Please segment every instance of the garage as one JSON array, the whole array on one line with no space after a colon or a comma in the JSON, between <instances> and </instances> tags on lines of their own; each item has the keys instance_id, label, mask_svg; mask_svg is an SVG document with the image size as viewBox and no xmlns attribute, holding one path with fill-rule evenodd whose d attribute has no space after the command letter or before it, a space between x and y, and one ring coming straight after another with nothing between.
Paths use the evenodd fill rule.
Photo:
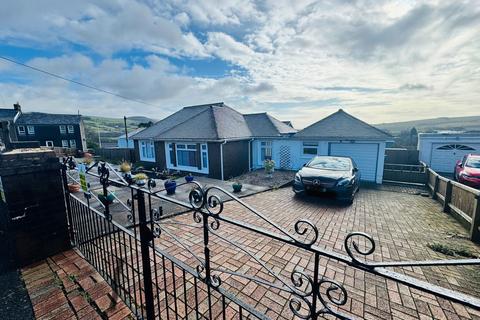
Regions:
<instances>
[{"instance_id":1,"label":"garage","mask_svg":"<svg viewBox=\"0 0 480 320\"><path fill-rule=\"evenodd\" d=\"M376 181L378 163L379 143L330 143L329 150L329 155L338 156L347 156L352 158L356 163L360 170L361 174L361 179L367 181Z\"/></svg>"},{"instance_id":2,"label":"garage","mask_svg":"<svg viewBox=\"0 0 480 320\"><path fill-rule=\"evenodd\" d=\"M431 165L432 169L438 172L453 173L456 162L461 159L466 155L470 153L475 153L480 151L480 144L467 144L457 143L453 144L437 143L433 143L432 148Z\"/></svg>"},{"instance_id":3,"label":"garage","mask_svg":"<svg viewBox=\"0 0 480 320\"><path fill-rule=\"evenodd\" d=\"M480 154L480 134L476 133L420 133L418 141L419 159L435 171L440 173L453 174L456 161L460 160L467 154Z\"/></svg>"}]
</instances>

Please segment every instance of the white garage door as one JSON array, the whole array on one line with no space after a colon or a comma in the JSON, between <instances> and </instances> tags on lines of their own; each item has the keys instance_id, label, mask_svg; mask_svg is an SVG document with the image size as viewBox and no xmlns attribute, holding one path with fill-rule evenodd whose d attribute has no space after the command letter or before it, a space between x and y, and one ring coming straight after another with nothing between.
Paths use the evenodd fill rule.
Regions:
<instances>
[{"instance_id":1,"label":"white garage door","mask_svg":"<svg viewBox=\"0 0 480 320\"><path fill-rule=\"evenodd\" d=\"M361 174L361 179L368 181L376 181L376 176L378 156L378 151L379 145L371 143L330 143L330 155L343 156L348 156L352 158L357 164L360 170Z\"/></svg>"},{"instance_id":2,"label":"white garage door","mask_svg":"<svg viewBox=\"0 0 480 320\"><path fill-rule=\"evenodd\" d=\"M465 154L474 153L480 151L480 144L454 143L456 144L435 143L432 144L431 159L431 167L434 171L446 173L453 173L455 165L457 160L461 160Z\"/></svg>"}]
</instances>

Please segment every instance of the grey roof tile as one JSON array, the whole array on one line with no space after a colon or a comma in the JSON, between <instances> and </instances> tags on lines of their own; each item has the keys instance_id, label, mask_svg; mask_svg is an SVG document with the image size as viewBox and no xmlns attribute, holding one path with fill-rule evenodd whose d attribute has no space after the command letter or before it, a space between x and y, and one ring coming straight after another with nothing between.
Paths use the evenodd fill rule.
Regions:
<instances>
[{"instance_id":1,"label":"grey roof tile","mask_svg":"<svg viewBox=\"0 0 480 320\"><path fill-rule=\"evenodd\" d=\"M12 121L17 113L17 111L13 109L0 109L0 121Z\"/></svg>"},{"instance_id":2,"label":"grey roof tile","mask_svg":"<svg viewBox=\"0 0 480 320\"><path fill-rule=\"evenodd\" d=\"M284 135L292 134L298 131L266 113L258 113L256 114L249 114L243 115L254 137L278 137Z\"/></svg>"},{"instance_id":3,"label":"grey roof tile","mask_svg":"<svg viewBox=\"0 0 480 320\"><path fill-rule=\"evenodd\" d=\"M307 127L295 134L295 138L323 138L346 139L366 139L370 140L375 139L384 140L388 140L392 138L392 136L385 132L368 124L367 123L352 116L341 109L338 110L338 111L319 121Z\"/></svg>"},{"instance_id":4,"label":"grey roof tile","mask_svg":"<svg viewBox=\"0 0 480 320\"><path fill-rule=\"evenodd\" d=\"M64 125L73 124L79 124L81 121L81 115L63 114L55 114L35 112L29 113L22 113L17 120L16 124L32 125L55 125L66 124Z\"/></svg>"}]
</instances>

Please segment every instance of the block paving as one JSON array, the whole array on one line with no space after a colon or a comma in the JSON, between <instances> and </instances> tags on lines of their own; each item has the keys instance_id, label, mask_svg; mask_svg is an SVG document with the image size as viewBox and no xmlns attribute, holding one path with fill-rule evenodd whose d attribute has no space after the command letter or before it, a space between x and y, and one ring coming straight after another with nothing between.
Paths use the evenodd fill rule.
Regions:
<instances>
[{"instance_id":1,"label":"block paving","mask_svg":"<svg viewBox=\"0 0 480 320\"><path fill-rule=\"evenodd\" d=\"M117 299L109 285L105 281L93 268L89 263L74 250L70 250L51 257L45 260L22 269L22 276L32 303L35 316L38 320L56 319L60 320L73 319L110 319L114 320L129 319L134 319L130 310L121 300Z\"/></svg>"}]
</instances>

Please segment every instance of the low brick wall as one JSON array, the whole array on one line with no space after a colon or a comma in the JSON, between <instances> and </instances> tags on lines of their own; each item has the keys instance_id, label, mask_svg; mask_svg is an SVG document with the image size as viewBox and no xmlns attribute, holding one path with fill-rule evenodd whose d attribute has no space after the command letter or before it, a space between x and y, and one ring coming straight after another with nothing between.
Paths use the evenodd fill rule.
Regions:
<instances>
[{"instance_id":1,"label":"low brick wall","mask_svg":"<svg viewBox=\"0 0 480 320\"><path fill-rule=\"evenodd\" d=\"M14 262L15 266L24 266L70 248L69 247L68 231L63 188L60 170L60 164L53 151L40 149L20 149L0 154L0 176L3 187L4 200L0 214L5 222L2 228L11 253L10 257Z\"/></svg>"}]
</instances>

